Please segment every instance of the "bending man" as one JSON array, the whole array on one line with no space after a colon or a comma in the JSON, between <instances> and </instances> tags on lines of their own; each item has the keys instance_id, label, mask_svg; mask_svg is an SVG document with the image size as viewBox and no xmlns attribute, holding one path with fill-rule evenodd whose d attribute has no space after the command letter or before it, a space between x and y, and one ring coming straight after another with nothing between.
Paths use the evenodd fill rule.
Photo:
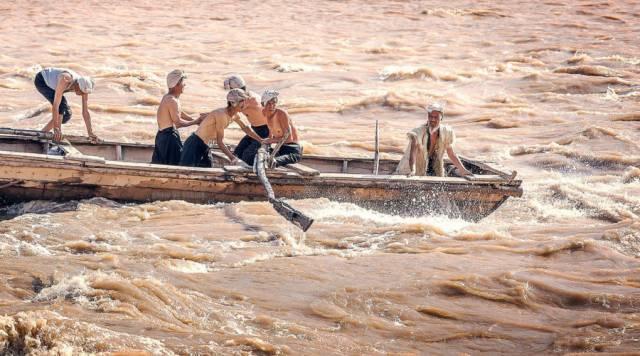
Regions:
<instances>
[{"instance_id":1,"label":"bending man","mask_svg":"<svg viewBox=\"0 0 640 356\"><path fill-rule=\"evenodd\" d=\"M37 74L34 80L34 84L36 88L52 105L52 118L41 131L48 132L53 128L54 134L54 141L60 141L62 137L61 125L68 122L72 116L72 111L64 95L66 93L72 91L77 95L82 97L82 113L89 138L93 142L97 142L97 137L93 132L91 122L91 117L88 108L88 95L91 94L94 88L94 81L89 77L81 76L69 69L55 68L49 68L44 69Z\"/></svg>"},{"instance_id":2,"label":"bending man","mask_svg":"<svg viewBox=\"0 0 640 356\"><path fill-rule=\"evenodd\" d=\"M240 89L244 91L248 94L248 98L241 111L247 118L253 131L261 138L269 138L269 128L266 118L263 113L263 108L260 104L260 99L259 95L251 91L247 90L245 80L239 75L233 75L224 80L224 86L226 90L236 89ZM234 155L241 159L248 164L252 166L256 153L260 146L260 142L256 141L250 135L245 135L238 144L234 150Z\"/></svg>"},{"instance_id":3,"label":"bending man","mask_svg":"<svg viewBox=\"0 0 640 356\"><path fill-rule=\"evenodd\" d=\"M262 139L252 130L243 123L239 114L249 96L242 89L232 89L227 95L227 107L216 109L203 116L203 120L199 127L185 142L181 158L180 165L184 166L207 167L211 167L212 163L209 157L209 149L208 142L215 139L219 148L227 155L232 164L237 164L239 159L224 145L224 131L232 122L236 122L246 134L256 140L262 141Z\"/></svg>"}]
</instances>

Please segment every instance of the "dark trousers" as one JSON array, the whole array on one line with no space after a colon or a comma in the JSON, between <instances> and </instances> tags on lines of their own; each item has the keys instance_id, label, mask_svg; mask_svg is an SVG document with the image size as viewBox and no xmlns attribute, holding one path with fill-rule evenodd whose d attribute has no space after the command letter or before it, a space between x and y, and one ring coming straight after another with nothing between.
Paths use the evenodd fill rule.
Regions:
<instances>
[{"instance_id":1,"label":"dark trousers","mask_svg":"<svg viewBox=\"0 0 640 356\"><path fill-rule=\"evenodd\" d=\"M295 143L290 143L282 145L276 157L275 156L276 167L298 162L301 158L303 149L299 144Z\"/></svg>"},{"instance_id":2,"label":"dark trousers","mask_svg":"<svg viewBox=\"0 0 640 356\"><path fill-rule=\"evenodd\" d=\"M204 167L211 168L212 164L209 154L210 147L199 137L194 133L188 137L184 144L184 145L180 161L180 166Z\"/></svg>"},{"instance_id":3,"label":"dark trousers","mask_svg":"<svg viewBox=\"0 0 640 356\"><path fill-rule=\"evenodd\" d=\"M178 131L173 127L169 127L157 132L155 139L155 146L151 163L156 164L175 165L179 165L183 148L183 145Z\"/></svg>"},{"instance_id":4,"label":"dark trousers","mask_svg":"<svg viewBox=\"0 0 640 356\"><path fill-rule=\"evenodd\" d=\"M433 157L429 157L428 165L426 171L426 175L429 176L436 176L435 168L435 164L436 158L434 155Z\"/></svg>"},{"instance_id":5,"label":"dark trousers","mask_svg":"<svg viewBox=\"0 0 640 356\"><path fill-rule=\"evenodd\" d=\"M238 144L234 150L234 155L250 165L253 165L254 160L258 150L260 147L260 143L247 135L245 135ZM268 138L270 133L267 125L260 126L251 126L255 133L262 138Z\"/></svg>"},{"instance_id":6,"label":"dark trousers","mask_svg":"<svg viewBox=\"0 0 640 356\"><path fill-rule=\"evenodd\" d=\"M34 84L39 93L42 95L53 105L55 94L55 90L50 88L45 82L41 72L39 72L36 76L34 80ZM66 99L63 95L62 97L58 111L61 116L62 114L62 124L67 123L71 119L72 113L71 109L68 104Z\"/></svg>"}]
</instances>

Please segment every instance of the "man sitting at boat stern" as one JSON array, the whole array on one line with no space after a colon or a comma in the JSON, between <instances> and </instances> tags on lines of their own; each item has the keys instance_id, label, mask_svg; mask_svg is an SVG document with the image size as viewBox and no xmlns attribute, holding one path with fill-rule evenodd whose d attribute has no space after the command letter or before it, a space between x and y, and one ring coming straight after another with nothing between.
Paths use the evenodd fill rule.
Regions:
<instances>
[{"instance_id":1,"label":"man sitting at boat stern","mask_svg":"<svg viewBox=\"0 0 640 356\"><path fill-rule=\"evenodd\" d=\"M59 142L62 138L62 132L61 125L66 123L72 118L72 111L64 95L66 93L72 91L77 95L82 97L82 115L84 120L88 135L92 142L97 142L97 136L93 133L90 113L88 109L88 97L94 90L94 81L89 77L80 75L69 69L63 68L49 68L45 68L36 75L34 80L34 84L39 93L45 97L52 105L52 118L41 131L48 132L53 128L54 136L54 141Z\"/></svg>"},{"instance_id":2,"label":"man sitting at boat stern","mask_svg":"<svg viewBox=\"0 0 640 356\"><path fill-rule=\"evenodd\" d=\"M163 96L157 111L157 117L158 131L155 138L155 146L151 164L179 165L182 153L183 145L177 128L189 126L200 123L199 119L194 119L182 111L179 98L184 91L186 75L184 71L176 69L171 72L167 75L167 81L168 93Z\"/></svg>"},{"instance_id":3,"label":"man sitting at boat stern","mask_svg":"<svg viewBox=\"0 0 640 356\"><path fill-rule=\"evenodd\" d=\"M259 142L263 141L251 128L244 124L240 117L240 113L245 102L249 98L245 91L238 89L231 89L227 95L227 107L216 109L207 114L202 114L200 118L202 122L199 127L185 142L180 162L181 166L207 167L211 167L212 163L209 157L209 147L208 142L215 139L219 148L228 157L232 164L236 165L239 164L239 160L224 144L224 131L232 122L236 122L245 133Z\"/></svg>"},{"instance_id":4,"label":"man sitting at boat stern","mask_svg":"<svg viewBox=\"0 0 640 356\"><path fill-rule=\"evenodd\" d=\"M270 137L266 142L269 143L279 143L286 135L288 137L278 152L275 152L275 157L274 162L276 167L298 162L301 158L303 149L299 142L298 132L289 116L287 112L277 107L279 91L271 90L266 90L261 97L261 103L264 108L263 111L269 125Z\"/></svg>"},{"instance_id":5,"label":"man sitting at boat stern","mask_svg":"<svg viewBox=\"0 0 640 356\"><path fill-rule=\"evenodd\" d=\"M435 176L444 177L445 175L443 156L446 151L449 158L457 169L457 174L463 176L472 174L463 165L453 150L453 146L455 142L455 134L453 130L450 126L440 125L444 115L443 107L439 104L432 104L427 107L428 122L408 132L409 142L403 156L396 169L395 174L405 174L408 176Z\"/></svg>"}]
</instances>

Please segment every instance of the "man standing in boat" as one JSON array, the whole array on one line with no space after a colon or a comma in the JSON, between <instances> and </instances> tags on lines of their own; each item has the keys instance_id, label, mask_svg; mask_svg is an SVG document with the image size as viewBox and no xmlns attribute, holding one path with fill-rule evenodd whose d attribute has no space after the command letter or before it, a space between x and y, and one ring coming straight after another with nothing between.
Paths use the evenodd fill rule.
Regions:
<instances>
[{"instance_id":1,"label":"man standing in boat","mask_svg":"<svg viewBox=\"0 0 640 356\"><path fill-rule=\"evenodd\" d=\"M54 135L54 141L60 142L62 135L61 125L68 122L72 116L72 111L64 95L66 93L72 91L77 95L82 97L82 113L89 138L94 142L97 141L97 137L93 132L91 122L91 117L88 108L88 95L91 94L94 88L94 82L90 77L82 76L69 69L57 68L48 67L42 70L35 76L34 83L36 88L52 105L52 118L41 131L48 132L53 129Z\"/></svg>"},{"instance_id":2,"label":"man standing in boat","mask_svg":"<svg viewBox=\"0 0 640 356\"><path fill-rule=\"evenodd\" d=\"M214 110L207 114L202 116L203 120L199 127L185 142L180 162L181 166L207 167L211 167L212 163L209 157L209 147L208 142L215 139L219 148L228 157L232 164L238 164L239 160L224 144L224 131L232 122L236 122L244 132L258 142L262 143L263 140L249 127L243 123L239 114L249 98L248 94L242 89L231 89L227 95L227 107Z\"/></svg>"},{"instance_id":3,"label":"man standing in boat","mask_svg":"<svg viewBox=\"0 0 640 356\"><path fill-rule=\"evenodd\" d=\"M167 75L167 81L168 93L163 96L157 111L157 117L158 131L155 138L155 146L151 163L155 164L174 165L179 165L183 147L183 145L177 128L189 126L200 123L200 119L194 120L193 118L182 111L179 98L183 92L186 84L185 82L186 76L184 71L176 69L171 72Z\"/></svg>"},{"instance_id":4,"label":"man standing in boat","mask_svg":"<svg viewBox=\"0 0 640 356\"><path fill-rule=\"evenodd\" d=\"M268 123L271 137L265 143L279 143L285 136L288 137L277 153L274 160L276 167L282 166L300 161L302 154L302 147L299 143L299 139L297 130L293 124L287 112L277 107L279 92L274 90L266 90L261 97L261 103L264 108L263 111Z\"/></svg>"},{"instance_id":5,"label":"man standing in boat","mask_svg":"<svg viewBox=\"0 0 640 356\"><path fill-rule=\"evenodd\" d=\"M269 128L266 118L263 113L263 108L260 104L260 97L257 93L247 90L246 84L244 80L241 76L236 74L229 77L224 81L224 86L226 90L236 89L240 89L246 92L248 96L246 102L241 111L247 118L253 131L259 136L265 139L269 137ZM234 150L234 155L250 165L252 165L256 154L260 146L260 142L256 141L250 135L245 135L238 144Z\"/></svg>"},{"instance_id":6,"label":"man standing in boat","mask_svg":"<svg viewBox=\"0 0 640 356\"><path fill-rule=\"evenodd\" d=\"M427 124L422 125L408 132L409 144L396 170L395 174L405 174L409 176L434 176L445 177L445 172L443 158L445 150L449 158L456 168L459 174L465 176L471 174L460 161L453 149L455 141L455 134L451 126L441 125L441 122L444 116L444 111L442 106L438 104L432 104L427 107L428 120Z\"/></svg>"}]
</instances>

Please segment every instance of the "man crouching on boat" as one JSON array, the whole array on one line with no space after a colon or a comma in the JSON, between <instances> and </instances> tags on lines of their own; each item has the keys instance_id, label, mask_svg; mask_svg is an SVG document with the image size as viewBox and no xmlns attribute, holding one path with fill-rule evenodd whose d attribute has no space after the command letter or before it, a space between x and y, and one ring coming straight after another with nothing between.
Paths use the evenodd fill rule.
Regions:
<instances>
[{"instance_id":1,"label":"man crouching on boat","mask_svg":"<svg viewBox=\"0 0 640 356\"><path fill-rule=\"evenodd\" d=\"M251 125L252 130L261 137L265 139L269 137L269 128L266 118L263 113L263 108L260 104L260 96L256 93L247 89L246 83L240 75L235 74L225 79L223 87L227 90L236 89L236 88L244 90L249 96L241 112L244 114ZM261 144L248 135L245 135L237 145L233 152L235 156L241 159L249 165L253 165L254 159Z\"/></svg>"},{"instance_id":2,"label":"man crouching on boat","mask_svg":"<svg viewBox=\"0 0 640 356\"><path fill-rule=\"evenodd\" d=\"M82 97L82 113L88 135L92 142L97 142L97 137L93 132L91 122L91 117L88 108L88 95L92 93L94 88L94 81L89 77L79 75L70 69L56 68L45 68L37 74L34 80L34 84L36 88L52 105L52 118L41 131L48 132L52 129L54 133L53 140L59 142L62 138L62 132L61 125L66 123L72 118L72 112L64 94L73 90L77 95Z\"/></svg>"},{"instance_id":3,"label":"man crouching on boat","mask_svg":"<svg viewBox=\"0 0 640 356\"><path fill-rule=\"evenodd\" d=\"M168 93L163 96L157 111L157 117L158 131L155 138L155 146L151 163L155 164L174 165L179 165L182 153L183 145L179 134L177 128L189 126L200 123L200 119L194 119L182 111L179 98L184 91L186 85L185 81L186 77L184 71L176 69L171 72L167 75L167 81Z\"/></svg>"},{"instance_id":4,"label":"man crouching on boat","mask_svg":"<svg viewBox=\"0 0 640 356\"><path fill-rule=\"evenodd\" d=\"M300 161L302 154L302 147L299 143L298 133L287 112L277 107L279 91L271 90L266 90L261 97L261 103L264 108L263 111L269 125L270 137L265 143L279 143L285 136L289 136L275 156L274 161L276 167L282 166Z\"/></svg>"},{"instance_id":5,"label":"man crouching on boat","mask_svg":"<svg viewBox=\"0 0 640 356\"><path fill-rule=\"evenodd\" d=\"M207 167L211 167L212 163L209 157L209 149L208 142L215 139L219 148L228 157L232 164L238 164L239 160L224 144L224 131L232 122L236 122L245 133L259 142L264 141L253 130L242 122L240 115L243 106L249 97L246 92L240 89L231 89L227 95L227 107L216 109L207 114L202 116L203 120L199 127L185 142L180 162L181 166Z\"/></svg>"},{"instance_id":6,"label":"man crouching on boat","mask_svg":"<svg viewBox=\"0 0 640 356\"><path fill-rule=\"evenodd\" d=\"M432 104L427 107L428 120L427 124L422 125L408 132L409 144L396 170L395 174L405 174L408 176L434 176L445 177L445 172L443 159L445 150L449 158L457 169L459 175L471 175L471 172L466 169L460 161L453 149L455 138L455 134L453 130L450 126L440 125L444 115L443 107L438 104Z\"/></svg>"}]
</instances>

